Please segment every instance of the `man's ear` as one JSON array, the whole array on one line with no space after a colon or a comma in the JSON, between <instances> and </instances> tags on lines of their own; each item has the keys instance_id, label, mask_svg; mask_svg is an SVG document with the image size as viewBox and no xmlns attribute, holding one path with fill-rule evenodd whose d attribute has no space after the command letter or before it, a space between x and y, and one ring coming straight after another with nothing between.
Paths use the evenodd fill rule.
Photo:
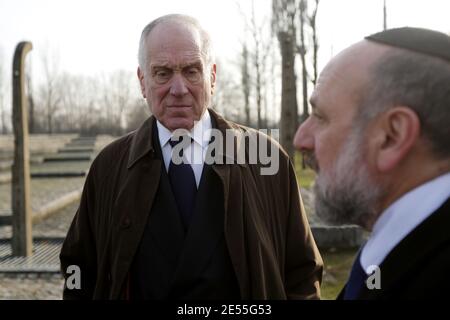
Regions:
<instances>
[{"instance_id":1,"label":"man's ear","mask_svg":"<svg viewBox=\"0 0 450 320\"><path fill-rule=\"evenodd\" d=\"M211 80L210 78L211 84L211 95L213 95L215 91L216 79L216 64L213 64L211 67Z\"/></svg>"},{"instance_id":2,"label":"man's ear","mask_svg":"<svg viewBox=\"0 0 450 320\"><path fill-rule=\"evenodd\" d=\"M377 142L376 161L377 169L381 172L388 172L396 168L409 153L419 139L420 135L420 120L416 112L407 107L400 106L393 108L382 114L373 137Z\"/></svg>"},{"instance_id":3,"label":"man's ear","mask_svg":"<svg viewBox=\"0 0 450 320\"><path fill-rule=\"evenodd\" d=\"M138 78L140 84L141 92L144 98L146 98L145 89L145 83L144 72L138 66L137 70L137 74Z\"/></svg>"}]
</instances>

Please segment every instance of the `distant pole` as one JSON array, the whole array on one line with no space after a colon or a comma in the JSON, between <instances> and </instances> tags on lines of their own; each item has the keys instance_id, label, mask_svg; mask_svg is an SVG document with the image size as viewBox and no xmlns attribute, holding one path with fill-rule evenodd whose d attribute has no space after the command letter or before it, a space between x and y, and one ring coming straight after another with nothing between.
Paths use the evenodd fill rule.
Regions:
<instances>
[{"instance_id":1,"label":"distant pole","mask_svg":"<svg viewBox=\"0 0 450 320\"><path fill-rule=\"evenodd\" d=\"M383 30L386 30L387 28L387 15L386 4L386 0L384 0L383 3Z\"/></svg>"},{"instance_id":2,"label":"distant pole","mask_svg":"<svg viewBox=\"0 0 450 320\"><path fill-rule=\"evenodd\" d=\"M30 198L30 181L28 123L27 97L25 91L25 56L32 48L31 42L20 42L17 46L15 51L13 63L13 118L14 144L14 159L12 177L12 223L13 227L12 248L12 252L14 256L28 256L32 255L32 222Z\"/></svg>"}]
</instances>

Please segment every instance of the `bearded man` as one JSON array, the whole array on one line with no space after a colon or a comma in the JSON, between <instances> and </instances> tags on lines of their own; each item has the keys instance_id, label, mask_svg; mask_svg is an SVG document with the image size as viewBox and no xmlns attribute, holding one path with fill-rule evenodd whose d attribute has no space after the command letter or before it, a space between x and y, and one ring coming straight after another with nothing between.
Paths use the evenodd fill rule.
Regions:
<instances>
[{"instance_id":1,"label":"bearded man","mask_svg":"<svg viewBox=\"0 0 450 320\"><path fill-rule=\"evenodd\" d=\"M341 224L356 223L372 233L358 254L347 282L338 299L405 299L442 298L449 295L450 241L450 37L439 32L415 28L399 28L384 31L370 36L345 50L330 61L323 71L311 98L312 114L299 128L293 144L306 155L306 162L318 172L315 188L316 214L329 222Z\"/></svg>"}]
</instances>

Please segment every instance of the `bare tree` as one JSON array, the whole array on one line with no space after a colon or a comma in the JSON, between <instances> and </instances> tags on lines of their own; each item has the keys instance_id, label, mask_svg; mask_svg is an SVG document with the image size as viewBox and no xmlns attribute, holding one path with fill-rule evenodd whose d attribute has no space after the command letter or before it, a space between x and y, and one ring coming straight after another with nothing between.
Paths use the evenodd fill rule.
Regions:
<instances>
[{"instance_id":1,"label":"bare tree","mask_svg":"<svg viewBox=\"0 0 450 320\"><path fill-rule=\"evenodd\" d=\"M255 0L251 0L251 7L250 18L248 18L238 3L236 3L245 24L245 34L243 42L243 49L241 57L241 77L245 102L246 105L250 103L251 92L253 93L255 101L257 117L257 122L256 127L261 128L267 126L267 104L265 95L267 87L266 75L268 57L270 52L271 38L264 33L270 33L270 29L266 27L267 23L267 17L263 17L261 21L257 18L254 1ZM250 124L250 105L246 110L247 116L247 124ZM248 69L251 64L252 68L252 74L251 76ZM250 41L247 42L247 34L250 34ZM254 86L254 90L250 89Z\"/></svg>"},{"instance_id":2,"label":"bare tree","mask_svg":"<svg viewBox=\"0 0 450 320\"><path fill-rule=\"evenodd\" d=\"M135 99L133 103L128 108L126 113L127 117L126 132L129 132L138 128L142 123L144 121L150 116L150 112L147 104L144 99L140 97Z\"/></svg>"},{"instance_id":3,"label":"bare tree","mask_svg":"<svg viewBox=\"0 0 450 320\"><path fill-rule=\"evenodd\" d=\"M386 0L383 0L383 30L386 30L387 28L387 15Z\"/></svg>"},{"instance_id":4,"label":"bare tree","mask_svg":"<svg viewBox=\"0 0 450 320\"><path fill-rule=\"evenodd\" d=\"M243 44L241 60L241 82L244 98L245 124L249 127L251 122L250 115L250 94L251 92L249 68L249 55L246 43L244 42Z\"/></svg>"},{"instance_id":5,"label":"bare tree","mask_svg":"<svg viewBox=\"0 0 450 320\"><path fill-rule=\"evenodd\" d=\"M318 73L317 67L318 51L318 37L317 33L316 20L319 2L319 0L314 0L314 6L310 15L309 10L308 0L299 0L299 12L298 10L299 17L300 43L297 48L301 60L302 68L302 83L303 119L306 119L309 115L309 106L308 100L309 98L308 89L309 79L315 87L317 81ZM308 71L307 52L308 54L309 41L306 30L308 26L311 33L311 38L313 53L312 58L313 76L311 77Z\"/></svg>"},{"instance_id":6,"label":"bare tree","mask_svg":"<svg viewBox=\"0 0 450 320\"><path fill-rule=\"evenodd\" d=\"M299 26L300 34L300 44L297 48L298 52L300 56L302 73L302 85L303 117L306 118L309 116L308 93L308 74L306 62L307 46L305 36L305 24L307 17L307 0L299 0L299 18L300 22Z\"/></svg>"},{"instance_id":7,"label":"bare tree","mask_svg":"<svg viewBox=\"0 0 450 320\"><path fill-rule=\"evenodd\" d=\"M272 30L275 34L279 42L281 57L281 63L282 67L281 74L282 81L281 86L281 107L280 128L281 126L280 142L288 154L293 158L294 152L292 143L297 124L297 116L298 112L296 78L295 67L296 29L295 18L297 9L296 0L272 0Z\"/></svg>"},{"instance_id":8,"label":"bare tree","mask_svg":"<svg viewBox=\"0 0 450 320\"><path fill-rule=\"evenodd\" d=\"M309 23L311 27L312 32L313 54L313 76L311 80L314 86L316 85L318 77L318 50L319 48L317 30L316 19L318 10L319 2L319 0L314 0L315 4L311 16L309 16Z\"/></svg>"},{"instance_id":9,"label":"bare tree","mask_svg":"<svg viewBox=\"0 0 450 320\"><path fill-rule=\"evenodd\" d=\"M90 118L94 118L93 120L95 121L96 114L87 112L87 108L95 99L95 92L90 88L93 83L88 83L89 78L83 76L75 75L65 72L60 75L58 89L61 94L60 106L58 116L55 122L58 122L58 127L61 127L61 131L66 132L77 132L81 130L85 122Z\"/></svg>"},{"instance_id":10,"label":"bare tree","mask_svg":"<svg viewBox=\"0 0 450 320\"><path fill-rule=\"evenodd\" d=\"M114 134L119 135L124 133L126 122L124 111L132 102L132 93L131 88L135 85L134 76L131 72L121 70L117 70L103 77L103 98L101 102L101 106L105 113L105 121L104 125Z\"/></svg>"},{"instance_id":11,"label":"bare tree","mask_svg":"<svg viewBox=\"0 0 450 320\"><path fill-rule=\"evenodd\" d=\"M58 55L54 53L50 54L48 47L41 57L42 64L44 71L44 83L41 85L40 90L42 100L45 111L46 118L47 122L47 133L52 134L54 130L53 125L54 118L56 114L59 104L61 96L57 89L57 85L59 74L59 59Z\"/></svg>"},{"instance_id":12,"label":"bare tree","mask_svg":"<svg viewBox=\"0 0 450 320\"><path fill-rule=\"evenodd\" d=\"M279 56L278 45L276 37L272 37L272 43L270 53L271 54L269 66L270 64L270 68L268 69L270 82L269 83L271 88L270 92L271 100L271 111L272 117L269 117L271 122L267 127L277 126L280 114L280 110L278 108L280 102L278 98L277 92L277 88L281 86L279 85L280 75L280 71L278 67L281 63ZM269 89L265 91L269 94Z\"/></svg>"},{"instance_id":13,"label":"bare tree","mask_svg":"<svg viewBox=\"0 0 450 320\"><path fill-rule=\"evenodd\" d=\"M302 98L303 120L309 115L308 90L310 80L314 86L317 81L317 75L318 39L316 22L319 0L313 0L314 4L310 12L309 0L272 0L272 30L276 34L279 41L282 63L282 101L280 125L282 130L281 135L281 142L291 156L293 155L292 139L297 127L298 119L298 107L296 97L297 91L296 86L295 58L298 53L301 64ZM312 60L313 76L311 77L308 71L309 56L308 52L312 42Z\"/></svg>"},{"instance_id":14,"label":"bare tree","mask_svg":"<svg viewBox=\"0 0 450 320\"><path fill-rule=\"evenodd\" d=\"M261 43L259 35L255 18L254 0L252 0L251 23L250 29L254 43L254 48L252 60L256 75L255 92L256 96L257 118L257 127L260 128L262 127L261 110L261 102L262 98L261 89Z\"/></svg>"},{"instance_id":15,"label":"bare tree","mask_svg":"<svg viewBox=\"0 0 450 320\"><path fill-rule=\"evenodd\" d=\"M243 93L239 81L233 76L235 72L231 69L232 63L223 64L219 59L217 62L217 75L216 89L213 98L213 104L215 109L224 114L224 116L232 120L240 122L242 117L241 118L242 111L245 107L242 102L243 100Z\"/></svg>"}]
</instances>

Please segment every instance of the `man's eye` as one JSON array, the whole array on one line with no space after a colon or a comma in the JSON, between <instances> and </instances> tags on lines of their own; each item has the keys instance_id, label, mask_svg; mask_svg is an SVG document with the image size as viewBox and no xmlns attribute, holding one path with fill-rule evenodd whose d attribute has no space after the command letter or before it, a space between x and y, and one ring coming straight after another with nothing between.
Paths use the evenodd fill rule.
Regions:
<instances>
[{"instance_id":1,"label":"man's eye","mask_svg":"<svg viewBox=\"0 0 450 320\"><path fill-rule=\"evenodd\" d=\"M168 81L171 75L171 73L169 70L165 70L164 69L160 70L156 70L154 73L154 76L155 78L158 83L162 83Z\"/></svg>"},{"instance_id":2,"label":"man's eye","mask_svg":"<svg viewBox=\"0 0 450 320\"><path fill-rule=\"evenodd\" d=\"M191 68L186 69L184 73L185 73L185 75L189 80L194 82L199 80L201 76L200 70L198 68L194 67L189 67Z\"/></svg>"}]
</instances>

